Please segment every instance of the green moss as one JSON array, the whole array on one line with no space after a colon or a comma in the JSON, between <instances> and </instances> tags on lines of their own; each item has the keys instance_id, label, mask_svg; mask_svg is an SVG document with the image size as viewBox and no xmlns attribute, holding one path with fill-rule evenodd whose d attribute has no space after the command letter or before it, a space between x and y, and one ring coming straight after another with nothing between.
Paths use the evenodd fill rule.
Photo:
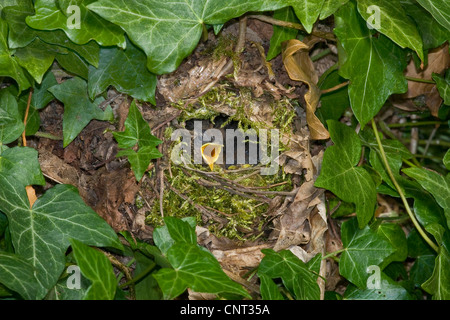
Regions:
<instances>
[{"instance_id":1,"label":"green moss","mask_svg":"<svg viewBox=\"0 0 450 320\"><path fill-rule=\"evenodd\" d=\"M267 219L265 215L269 206L259 201L234 194L222 189L211 187L206 188L198 184L198 179L206 179L202 174L191 171L187 174L178 166L171 164L172 177L165 171L167 179L173 188L191 200L184 199L168 188L165 188L163 199L163 211L165 216L184 217L195 217L198 224L209 228L209 230L218 236L225 236L231 239L244 239L245 234L244 230L260 231ZM251 90L246 88L231 88L229 83L222 83L217 85L196 101L187 105L185 101L180 101L172 105L183 111L177 121L182 125L185 121L193 119L214 121L224 108L231 109L235 111L222 126L226 125L232 121L238 122L239 128L246 130L253 127L258 133L258 129L270 129L266 123L251 121L249 114L253 109L257 101L253 96ZM279 170L279 174L262 176L258 173L249 177L244 177L251 171L229 172L218 166L214 169L224 178L234 181L239 178L239 184L245 187L261 187L287 181L288 183L269 189L273 191L292 191L292 186L290 176L284 174L283 170ZM259 103L268 103L272 110L272 119L273 127L279 129L281 135L290 135L292 131L292 122L296 115L295 110L289 99L285 98L274 100L271 95L261 97ZM228 221L224 227L220 227L219 223L212 220L203 223L202 214L192 203L199 204L219 217ZM146 223L156 226L162 225L163 221L160 211L159 201L155 201L152 210L147 214ZM173 128L165 130L165 139L170 139ZM202 170L210 170L197 164L195 168ZM258 231L249 240L259 237ZM286 148L280 142L280 150ZM167 152L170 156L171 147ZM270 144L270 135L267 140ZM172 147L177 143L173 142Z\"/></svg>"}]
</instances>

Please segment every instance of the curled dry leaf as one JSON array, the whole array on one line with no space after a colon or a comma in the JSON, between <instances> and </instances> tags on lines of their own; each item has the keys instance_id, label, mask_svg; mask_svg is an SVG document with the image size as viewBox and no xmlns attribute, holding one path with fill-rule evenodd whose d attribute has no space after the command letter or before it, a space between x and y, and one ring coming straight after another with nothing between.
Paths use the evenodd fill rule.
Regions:
<instances>
[{"instance_id":1,"label":"curled dry leaf","mask_svg":"<svg viewBox=\"0 0 450 320\"><path fill-rule=\"evenodd\" d=\"M405 76L422 79L431 80L433 73L442 74L446 69L450 67L450 61L449 46L448 43L438 48L430 51L428 55L428 65L422 70L417 70L413 60L411 60L405 72ZM425 102L430 111L433 116L437 117L439 109L442 104L442 100L436 88L435 84L424 83L415 81L408 81L408 92L400 96L405 99L414 98L423 95L425 96Z\"/></svg>"},{"instance_id":2,"label":"curled dry leaf","mask_svg":"<svg viewBox=\"0 0 450 320\"><path fill-rule=\"evenodd\" d=\"M293 80L302 82L308 85L309 91L305 94L306 108L306 117L311 136L311 139L316 140L329 139L329 134L319 119L316 117L315 112L319 104L320 94L320 90L317 85L318 78L309 55L310 45L295 39L293 39L283 43L282 57L284 65L291 79Z\"/></svg>"}]
</instances>

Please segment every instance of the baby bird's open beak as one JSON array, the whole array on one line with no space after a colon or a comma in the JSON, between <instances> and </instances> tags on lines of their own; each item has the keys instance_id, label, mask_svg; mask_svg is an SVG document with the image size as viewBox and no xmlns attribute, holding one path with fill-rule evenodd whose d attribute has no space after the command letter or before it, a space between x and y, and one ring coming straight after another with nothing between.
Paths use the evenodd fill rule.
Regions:
<instances>
[{"instance_id":1,"label":"baby bird's open beak","mask_svg":"<svg viewBox=\"0 0 450 320\"><path fill-rule=\"evenodd\" d=\"M214 164L218 159L222 150L223 145L219 144L211 143L207 143L202 145L201 150L202 157L209 166L211 170L213 172Z\"/></svg>"}]
</instances>

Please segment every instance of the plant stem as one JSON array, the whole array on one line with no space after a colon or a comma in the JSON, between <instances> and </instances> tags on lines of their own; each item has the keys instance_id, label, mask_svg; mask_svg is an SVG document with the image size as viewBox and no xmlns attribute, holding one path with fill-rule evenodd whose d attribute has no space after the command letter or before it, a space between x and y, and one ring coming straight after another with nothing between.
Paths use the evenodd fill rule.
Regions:
<instances>
[{"instance_id":1,"label":"plant stem","mask_svg":"<svg viewBox=\"0 0 450 320\"><path fill-rule=\"evenodd\" d=\"M425 241L437 252L440 251L438 247L427 235L418 222L411 209L407 201L402 189L395 178L386 157L384 150L374 119L372 119L372 126L378 145L380 151L380 155L383 161L385 167L391 180L395 187L404 205L406 210L412 221L417 230Z\"/></svg>"},{"instance_id":2,"label":"plant stem","mask_svg":"<svg viewBox=\"0 0 450 320\"><path fill-rule=\"evenodd\" d=\"M286 27L299 30L306 32L305 28L300 24L296 23L279 20L273 18L269 16L263 15L250 15L246 17L256 19L275 25L283 27ZM333 33L325 32L317 30L313 30L311 33L312 35L332 41L336 42L336 38Z\"/></svg>"},{"instance_id":3,"label":"plant stem","mask_svg":"<svg viewBox=\"0 0 450 320\"><path fill-rule=\"evenodd\" d=\"M405 79L411 81L425 83L431 84L435 84L436 83L432 80L425 79L412 77L408 76L405 76Z\"/></svg>"},{"instance_id":4,"label":"plant stem","mask_svg":"<svg viewBox=\"0 0 450 320\"><path fill-rule=\"evenodd\" d=\"M328 254L323 257L322 256L322 260L329 258L334 257L339 254L345 251L347 249L343 248L345 249L342 249L332 252Z\"/></svg>"},{"instance_id":5,"label":"plant stem","mask_svg":"<svg viewBox=\"0 0 450 320\"><path fill-rule=\"evenodd\" d=\"M386 125L390 128L411 127L422 126L440 125L444 125L448 123L444 121L423 121L421 122L415 122L397 123L390 124Z\"/></svg>"},{"instance_id":6,"label":"plant stem","mask_svg":"<svg viewBox=\"0 0 450 320\"><path fill-rule=\"evenodd\" d=\"M341 83L331 88L327 89L321 90L321 94L324 94L339 90L340 89L348 85L349 83L349 81L343 83Z\"/></svg>"},{"instance_id":7,"label":"plant stem","mask_svg":"<svg viewBox=\"0 0 450 320\"><path fill-rule=\"evenodd\" d=\"M450 142L439 140L435 140L430 142L430 145L439 146L447 147L450 148ZM426 145L427 143L427 141L425 140L419 140L417 141L419 145ZM411 139L405 139L404 141L405 143L409 143Z\"/></svg>"},{"instance_id":8,"label":"plant stem","mask_svg":"<svg viewBox=\"0 0 450 320\"><path fill-rule=\"evenodd\" d=\"M156 265L154 262L151 264L143 271L137 276L136 277L129 280L121 285L120 286L121 289L128 287L131 284L135 284L146 276L153 270Z\"/></svg>"},{"instance_id":9,"label":"plant stem","mask_svg":"<svg viewBox=\"0 0 450 320\"><path fill-rule=\"evenodd\" d=\"M37 131L34 135L38 137L45 138L53 140L64 140L61 137L57 136L54 135L49 133Z\"/></svg>"},{"instance_id":10,"label":"plant stem","mask_svg":"<svg viewBox=\"0 0 450 320\"><path fill-rule=\"evenodd\" d=\"M326 49L311 57L311 60L314 62L321 59L322 58L331 53L331 49L329 48Z\"/></svg>"}]
</instances>

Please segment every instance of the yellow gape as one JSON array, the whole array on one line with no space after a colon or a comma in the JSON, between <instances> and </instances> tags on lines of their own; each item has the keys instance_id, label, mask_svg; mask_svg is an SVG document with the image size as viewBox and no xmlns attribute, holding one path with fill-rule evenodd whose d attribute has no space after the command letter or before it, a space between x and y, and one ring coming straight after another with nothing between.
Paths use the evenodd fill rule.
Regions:
<instances>
[{"instance_id":1,"label":"yellow gape","mask_svg":"<svg viewBox=\"0 0 450 320\"><path fill-rule=\"evenodd\" d=\"M214 164L218 159L222 150L223 145L219 144L211 143L207 143L202 145L201 150L202 157L209 166L211 170L212 172L213 170Z\"/></svg>"}]
</instances>

